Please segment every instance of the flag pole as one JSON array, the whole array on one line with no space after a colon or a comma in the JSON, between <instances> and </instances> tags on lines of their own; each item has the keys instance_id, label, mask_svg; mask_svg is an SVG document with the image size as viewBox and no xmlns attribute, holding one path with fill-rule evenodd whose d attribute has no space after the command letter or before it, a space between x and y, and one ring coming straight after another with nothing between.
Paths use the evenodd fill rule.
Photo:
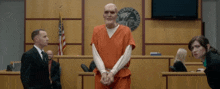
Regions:
<instances>
[{"instance_id":1,"label":"flag pole","mask_svg":"<svg viewBox=\"0 0 220 89\"><path fill-rule=\"evenodd\" d=\"M59 22L59 26L58 24L59 28L58 26L59 30L58 33L59 31L59 40L58 51L58 55L63 55L62 48L62 24L61 19L62 21L61 13L59 13L59 19L60 17Z\"/></svg>"}]
</instances>

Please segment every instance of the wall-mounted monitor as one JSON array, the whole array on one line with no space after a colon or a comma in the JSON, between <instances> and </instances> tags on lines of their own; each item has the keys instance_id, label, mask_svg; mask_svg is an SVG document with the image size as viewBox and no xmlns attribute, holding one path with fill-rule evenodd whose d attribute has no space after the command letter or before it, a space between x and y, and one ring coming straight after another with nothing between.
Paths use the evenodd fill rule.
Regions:
<instances>
[{"instance_id":1,"label":"wall-mounted monitor","mask_svg":"<svg viewBox=\"0 0 220 89\"><path fill-rule=\"evenodd\" d=\"M191 20L198 19L198 0L152 0L152 19L165 19L182 20Z\"/></svg>"}]
</instances>

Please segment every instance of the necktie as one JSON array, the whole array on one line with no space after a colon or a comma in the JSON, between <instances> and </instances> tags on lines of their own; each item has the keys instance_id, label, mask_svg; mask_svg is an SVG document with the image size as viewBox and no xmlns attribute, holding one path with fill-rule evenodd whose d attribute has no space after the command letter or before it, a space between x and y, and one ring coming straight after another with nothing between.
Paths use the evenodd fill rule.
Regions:
<instances>
[{"instance_id":1,"label":"necktie","mask_svg":"<svg viewBox=\"0 0 220 89\"><path fill-rule=\"evenodd\" d=\"M46 56L47 54L46 53L42 51L41 54L42 52L43 57L43 61L46 62Z\"/></svg>"}]
</instances>

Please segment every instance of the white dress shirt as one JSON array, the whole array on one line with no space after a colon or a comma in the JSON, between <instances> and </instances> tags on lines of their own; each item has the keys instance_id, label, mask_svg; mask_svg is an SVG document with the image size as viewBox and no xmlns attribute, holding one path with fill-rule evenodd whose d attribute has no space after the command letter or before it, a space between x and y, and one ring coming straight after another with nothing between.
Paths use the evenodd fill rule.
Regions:
<instances>
[{"instance_id":1,"label":"white dress shirt","mask_svg":"<svg viewBox=\"0 0 220 89\"><path fill-rule=\"evenodd\" d=\"M42 50L38 47L35 45L34 46L37 50L43 61L43 56L41 52L45 50Z\"/></svg>"}]
</instances>

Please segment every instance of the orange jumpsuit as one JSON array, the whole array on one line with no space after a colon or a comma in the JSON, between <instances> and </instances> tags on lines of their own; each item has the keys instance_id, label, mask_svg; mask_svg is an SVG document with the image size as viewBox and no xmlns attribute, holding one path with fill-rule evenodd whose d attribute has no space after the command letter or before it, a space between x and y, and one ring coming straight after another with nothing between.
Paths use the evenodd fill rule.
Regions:
<instances>
[{"instance_id":1,"label":"orange jumpsuit","mask_svg":"<svg viewBox=\"0 0 220 89\"><path fill-rule=\"evenodd\" d=\"M105 25L99 25L101 26L96 26L93 31L93 34L91 44L95 44L95 46L106 68L112 69L117 62L120 57L124 54L125 50L128 45L132 45L132 49L136 48L135 47L135 43L131 33L130 28L126 26L120 25L116 31L112 36L113 37L109 38ZM95 68L93 72L96 74L95 79L95 85L96 89L108 89L111 87L114 89L130 89L130 85L131 81L130 77L131 73L129 69L127 68L123 68L116 74L114 78L114 82L109 86L104 86L104 85L100 83L101 75L97 68ZM130 60L126 65L126 67L129 67L130 63Z\"/></svg>"}]
</instances>

